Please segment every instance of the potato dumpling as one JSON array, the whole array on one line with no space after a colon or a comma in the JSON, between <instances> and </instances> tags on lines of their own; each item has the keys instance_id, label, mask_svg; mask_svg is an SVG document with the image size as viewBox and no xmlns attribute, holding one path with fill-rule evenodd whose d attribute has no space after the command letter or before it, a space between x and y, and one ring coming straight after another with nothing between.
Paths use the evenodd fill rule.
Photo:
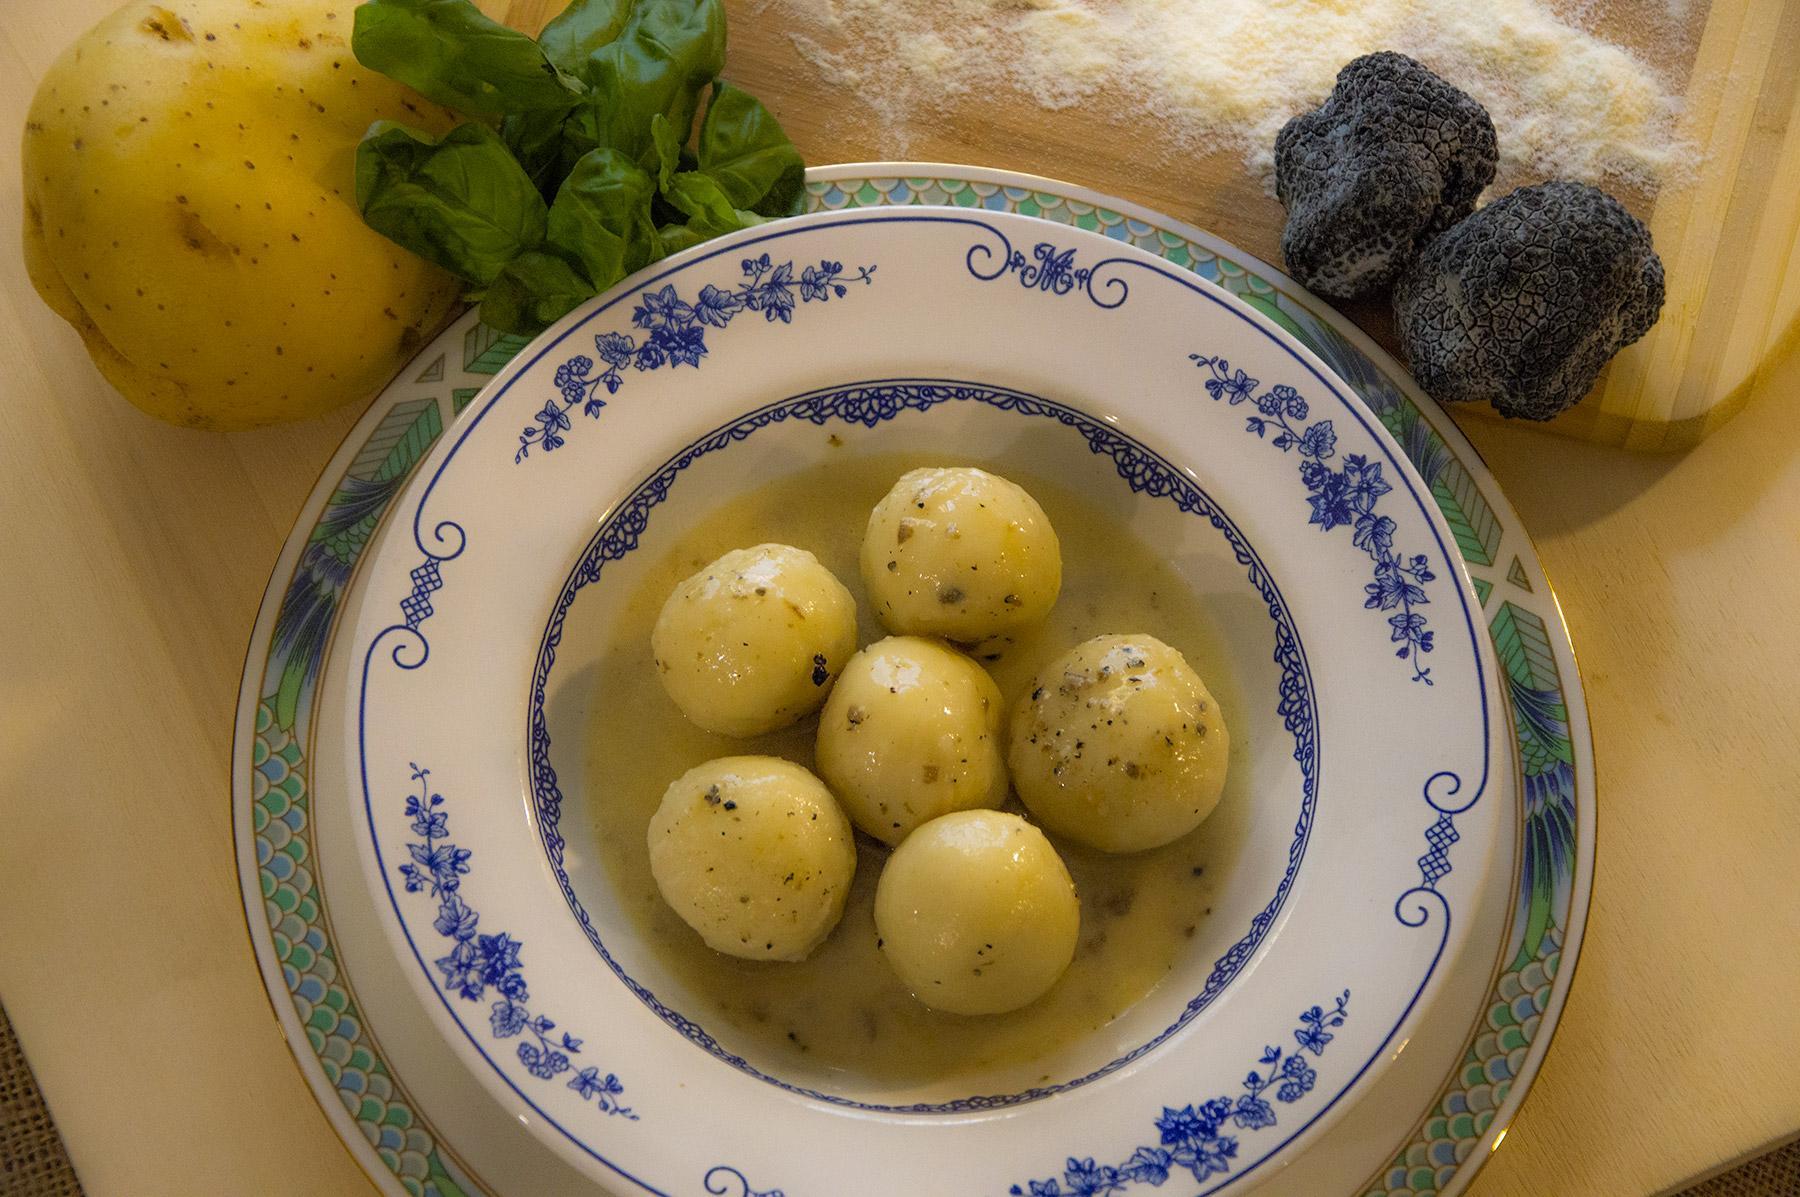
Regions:
<instances>
[{"instance_id":1,"label":"potato dumpling","mask_svg":"<svg viewBox=\"0 0 1800 1197\"><path fill-rule=\"evenodd\" d=\"M716 951L752 960L802 960L827 937L841 917L857 864L853 832L841 809L820 780L802 767L774 757L740 756L717 759L690 770L669 786L649 824L647 839L653 877L666 903Z\"/></svg>"},{"instance_id":2,"label":"potato dumpling","mask_svg":"<svg viewBox=\"0 0 1800 1197\"><path fill-rule=\"evenodd\" d=\"M861 572L879 618L892 632L936 636L969 643L1042 619L1055 603L1061 584L1061 546L1043 510L1027 492L1008 480L973 468L926 468L905 473L871 513L861 551Z\"/></svg>"},{"instance_id":3,"label":"potato dumpling","mask_svg":"<svg viewBox=\"0 0 1800 1197\"><path fill-rule=\"evenodd\" d=\"M889 637L858 652L845 667L821 715L815 754L817 768L843 803L856 826L890 845L899 844L916 826L948 812L1000 805L1007 791L1001 739L1002 699L994 682L973 660L935 641L914 637Z\"/></svg>"},{"instance_id":4,"label":"potato dumpling","mask_svg":"<svg viewBox=\"0 0 1800 1197\"><path fill-rule=\"evenodd\" d=\"M1039 674L1031 691L1019 701L1012 716L1008 752L1014 786L1031 813L1053 832L1107 852L1132 852L1163 845L1193 830L1218 804L1226 774L1229 737L1217 704L1180 652L1146 634L1100 636L1080 644Z\"/></svg>"},{"instance_id":5,"label":"potato dumpling","mask_svg":"<svg viewBox=\"0 0 1800 1197\"><path fill-rule=\"evenodd\" d=\"M921 826L891 855L877 884L875 919L881 947L894 970L923 1004L956 1014L994 1014L1014 1010L1037 999L1054 985L1072 960L1079 932L1079 902L1067 868L1044 834L1015 814L985 810L950 813Z\"/></svg>"},{"instance_id":6,"label":"potato dumpling","mask_svg":"<svg viewBox=\"0 0 1800 1197\"><path fill-rule=\"evenodd\" d=\"M690 721L709 731L739 737L756 735L788 725L819 707L832 681L856 648L855 602L849 591L809 552L780 544L766 544L726 553L680 584L664 603L651 635L655 664L665 690Z\"/></svg>"}]
</instances>

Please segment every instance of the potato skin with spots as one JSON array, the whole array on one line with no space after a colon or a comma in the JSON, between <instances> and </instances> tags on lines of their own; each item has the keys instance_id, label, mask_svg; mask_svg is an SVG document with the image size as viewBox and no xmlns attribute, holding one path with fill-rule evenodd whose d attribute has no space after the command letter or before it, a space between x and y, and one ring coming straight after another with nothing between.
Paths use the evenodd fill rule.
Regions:
<instances>
[{"instance_id":1,"label":"potato skin with spots","mask_svg":"<svg viewBox=\"0 0 1800 1197\"><path fill-rule=\"evenodd\" d=\"M823 783L804 768L772 756L741 756L716 759L691 769L670 785L648 827L647 839L653 877L666 903L716 951L750 960L803 960L826 938L842 916L857 862L851 825Z\"/></svg>"},{"instance_id":2,"label":"potato skin with spots","mask_svg":"<svg viewBox=\"0 0 1800 1197\"><path fill-rule=\"evenodd\" d=\"M458 298L458 282L367 228L354 204L353 163L356 144L372 120L390 118L441 134L454 116L356 63L349 48L354 0L165 0L128 4L83 34L46 73L30 110L22 145L27 271L44 302L77 329L101 373L131 402L160 419L197 428L234 429L312 417L375 392L439 328Z\"/></svg>"},{"instance_id":3,"label":"potato skin with spots","mask_svg":"<svg viewBox=\"0 0 1800 1197\"><path fill-rule=\"evenodd\" d=\"M1104 635L1084 642L1043 670L1016 706L1011 719L1008 754L1014 786L1031 814L1056 834L1107 852L1135 852L1164 845L1194 830L1218 805L1227 771L1230 738L1216 702L1178 650L1148 635Z\"/></svg>"},{"instance_id":4,"label":"potato skin with spots","mask_svg":"<svg viewBox=\"0 0 1800 1197\"><path fill-rule=\"evenodd\" d=\"M916 637L888 637L865 648L848 661L821 714L815 749L815 764L858 828L890 845L900 844L916 827L947 812L1000 805L1007 792L1001 737L1002 699L996 684L975 661L937 641Z\"/></svg>"}]
</instances>

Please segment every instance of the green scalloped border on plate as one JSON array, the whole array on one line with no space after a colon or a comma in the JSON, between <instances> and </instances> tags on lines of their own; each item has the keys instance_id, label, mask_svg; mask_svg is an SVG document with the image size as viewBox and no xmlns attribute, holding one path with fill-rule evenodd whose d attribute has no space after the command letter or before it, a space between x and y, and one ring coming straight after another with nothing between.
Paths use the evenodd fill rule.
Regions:
<instances>
[{"instance_id":1,"label":"green scalloped border on plate","mask_svg":"<svg viewBox=\"0 0 1800 1197\"><path fill-rule=\"evenodd\" d=\"M1562 626L1551 596L1532 593L1516 555L1504 577L1495 573L1506 531L1475 477L1403 386L1318 312L1292 282L1151 221L1044 188L921 174L915 177L812 178L807 185L808 211L895 205L943 205L1020 213L1095 231L1147 250L1234 292L1294 335L1336 370L1380 418L1433 490L1484 605L1502 581L1511 587L1490 616L1490 630L1509 680L1527 795L1523 862L1508 961L1463 1059L1411 1139L1363 1190L1363 1197L1430 1197L1452 1182L1488 1133L1544 1023L1572 911L1577 860L1575 748L1550 628ZM313 847L305 761L316 681L330 633L357 561L413 467L486 382L526 344L494 333L467 314L375 402L384 413L369 427L341 477L321 480L332 492L311 528L291 577L269 596L281 595L272 631L244 680L258 698L249 752L248 818L262 903L246 912L263 925L286 991L271 997L291 1004L318 1069L399 1187L414 1197L468 1197L489 1192L445 1144L386 1062L338 962L322 894L308 865Z\"/></svg>"},{"instance_id":2,"label":"green scalloped border on plate","mask_svg":"<svg viewBox=\"0 0 1800 1197\"><path fill-rule=\"evenodd\" d=\"M304 547L284 588L262 662L250 755L249 818L263 909L248 913L263 920L286 993L270 996L290 1002L321 1074L380 1161L410 1197L468 1197L489 1193L443 1142L383 1057L338 960L323 899L309 862L314 854L305 756L314 714L314 689L334 623L357 562L413 469L468 402L527 342L481 327L471 312L451 327L376 400L379 418L365 417L354 435L363 437L340 477L319 480L331 492L313 525L304 530Z\"/></svg>"}]
</instances>

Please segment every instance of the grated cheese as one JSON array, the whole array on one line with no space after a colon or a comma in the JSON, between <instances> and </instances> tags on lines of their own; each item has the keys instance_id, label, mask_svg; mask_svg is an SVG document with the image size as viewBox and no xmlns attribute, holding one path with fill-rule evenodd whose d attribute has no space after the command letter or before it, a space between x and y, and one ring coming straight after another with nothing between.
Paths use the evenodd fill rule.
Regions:
<instances>
[{"instance_id":1,"label":"grated cheese","mask_svg":"<svg viewBox=\"0 0 1800 1197\"><path fill-rule=\"evenodd\" d=\"M1092 103L1119 117L1160 120L1171 151L1227 142L1267 184L1275 135L1287 118L1322 101L1344 62L1375 49L1396 49L1416 58L1484 103L1495 121L1502 153L1496 190L1553 177L1648 188L1684 171L1690 151L1676 135L1680 104L1669 82L1633 54L1583 28L1580 10L1557 11L1537 0L1115 0L766 0L791 22L796 48L903 154L909 129L930 121L959 97L1004 87L1050 110ZM1678 21L1677 0L1668 0L1670 22Z\"/></svg>"}]
</instances>

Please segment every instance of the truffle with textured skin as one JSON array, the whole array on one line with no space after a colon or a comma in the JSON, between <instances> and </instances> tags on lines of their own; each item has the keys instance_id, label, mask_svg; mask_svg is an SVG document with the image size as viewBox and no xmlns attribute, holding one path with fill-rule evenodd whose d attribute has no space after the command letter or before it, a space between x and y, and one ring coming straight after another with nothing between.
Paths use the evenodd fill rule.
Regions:
<instances>
[{"instance_id":1,"label":"truffle with textured skin","mask_svg":"<svg viewBox=\"0 0 1800 1197\"><path fill-rule=\"evenodd\" d=\"M1440 402L1489 401L1505 416L1545 421L1581 400L1612 355L1640 338L1657 321L1664 299L1664 271L1647 229L1612 196L1582 183L1558 181L1522 188L1490 204L1427 245L1396 285L1393 300L1401 341L1413 373L1424 390Z\"/></svg>"},{"instance_id":2,"label":"truffle with textured skin","mask_svg":"<svg viewBox=\"0 0 1800 1197\"><path fill-rule=\"evenodd\" d=\"M1493 122L1479 103L1408 56L1384 51L1357 58L1341 69L1333 92L1322 106L1291 119L1276 136L1275 157L1277 195L1289 211L1280 246L1291 274L1308 288L1325 295L1348 298L1391 283L1423 243L1469 214L1478 195L1493 178L1498 150Z\"/></svg>"}]
</instances>

